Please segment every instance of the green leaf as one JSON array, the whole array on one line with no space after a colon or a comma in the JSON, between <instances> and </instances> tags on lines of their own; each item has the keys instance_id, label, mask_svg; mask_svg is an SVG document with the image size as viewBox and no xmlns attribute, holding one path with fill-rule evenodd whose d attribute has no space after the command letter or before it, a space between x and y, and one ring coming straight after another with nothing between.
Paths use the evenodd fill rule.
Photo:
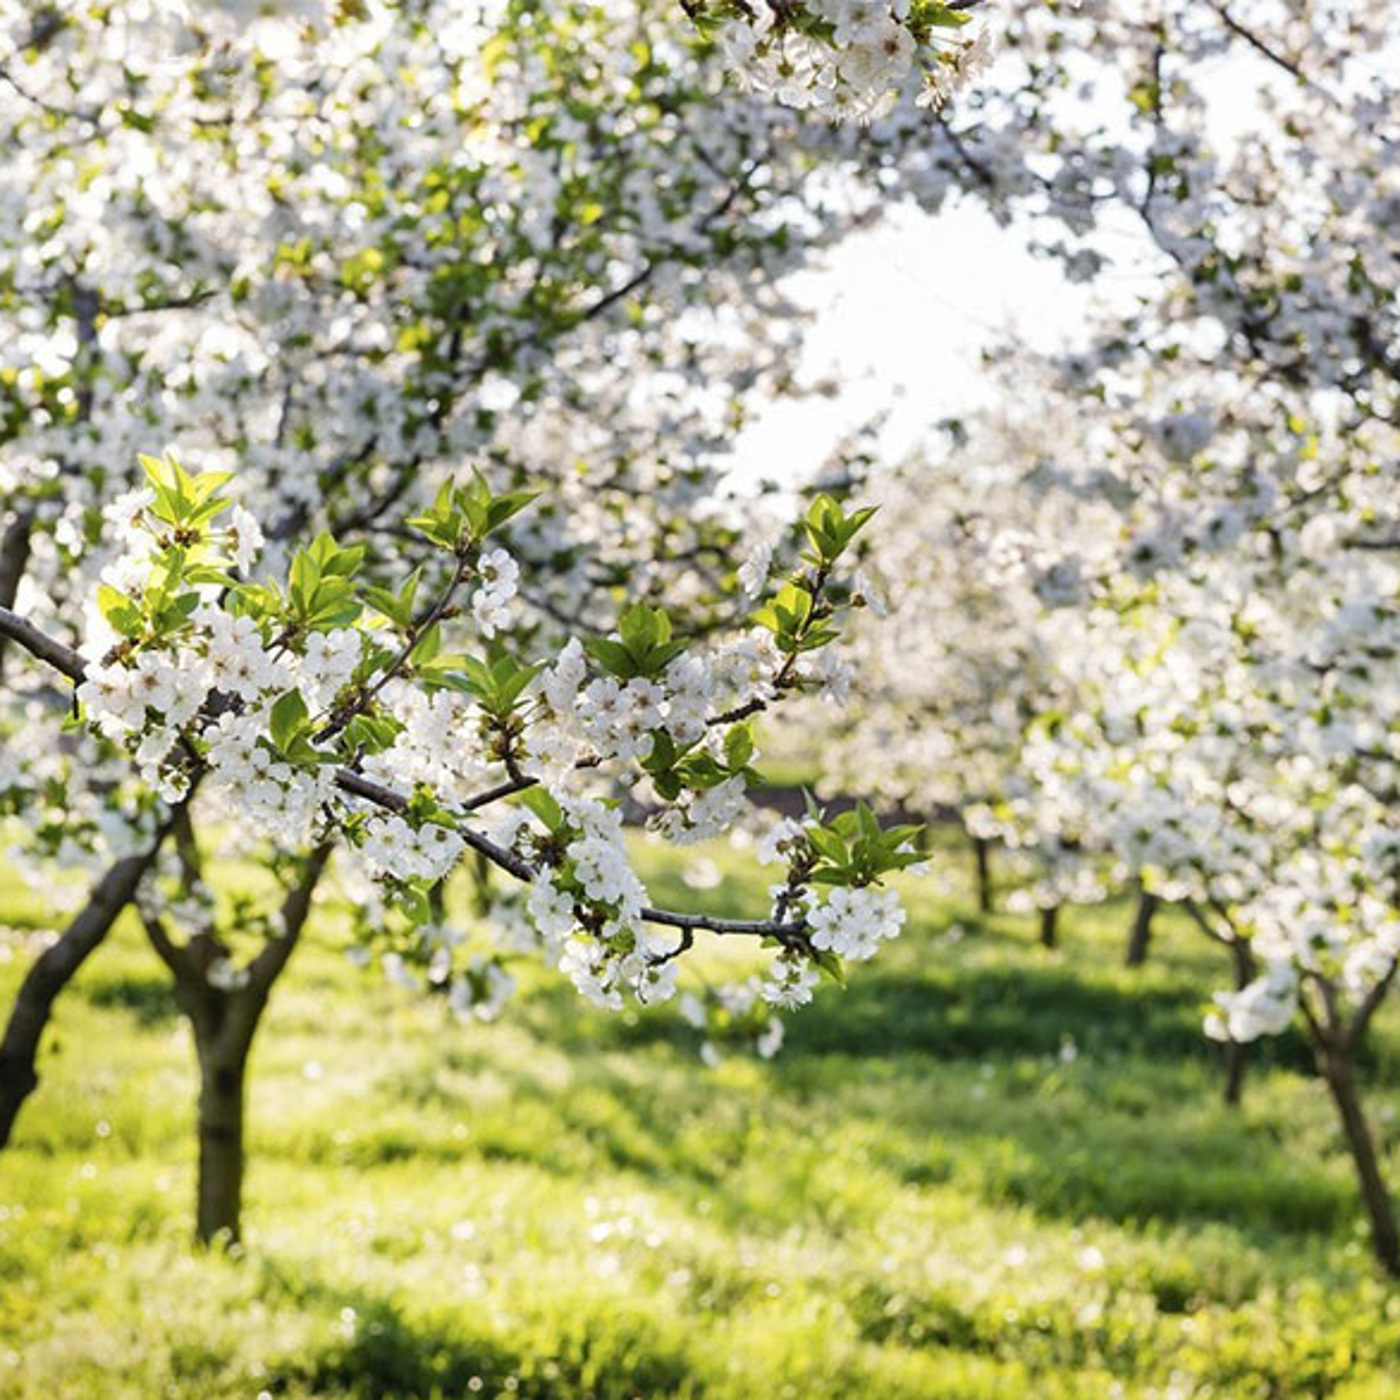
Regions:
<instances>
[{"instance_id":1,"label":"green leaf","mask_svg":"<svg viewBox=\"0 0 1400 1400\"><path fill-rule=\"evenodd\" d=\"M528 491L520 491L496 497L491 500L487 509L484 534L489 534L525 509L543 493Z\"/></svg>"},{"instance_id":2,"label":"green leaf","mask_svg":"<svg viewBox=\"0 0 1400 1400\"><path fill-rule=\"evenodd\" d=\"M141 610L134 600L107 585L100 585L97 596L99 607L104 617L120 635L130 638L138 637L144 629L144 621Z\"/></svg>"},{"instance_id":3,"label":"green leaf","mask_svg":"<svg viewBox=\"0 0 1400 1400\"><path fill-rule=\"evenodd\" d=\"M640 674L631 652L623 643L601 638L588 639L584 644L586 652L610 674L619 679L630 679Z\"/></svg>"},{"instance_id":4,"label":"green leaf","mask_svg":"<svg viewBox=\"0 0 1400 1400\"><path fill-rule=\"evenodd\" d=\"M559 803L542 787L537 786L524 790L520 795L520 800L542 823L552 833L557 832L564 826L564 815Z\"/></svg>"},{"instance_id":5,"label":"green leaf","mask_svg":"<svg viewBox=\"0 0 1400 1400\"><path fill-rule=\"evenodd\" d=\"M270 733L275 746L281 753L286 753L293 739L307 727L309 720L309 712L305 701L299 691L293 690L280 697L273 705L270 717Z\"/></svg>"},{"instance_id":6,"label":"green leaf","mask_svg":"<svg viewBox=\"0 0 1400 1400\"><path fill-rule=\"evenodd\" d=\"M725 736L724 745L726 759L731 769L737 770L746 767L754 752L754 743L751 726L742 722L731 727Z\"/></svg>"},{"instance_id":7,"label":"green leaf","mask_svg":"<svg viewBox=\"0 0 1400 1400\"><path fill-rule=\"evenodd\" d=\"M844 868L848 860L848 849L838 834L827 827L809 826L806 830L807 838L814 849L827 860L840 867Z\"/></svg>"},{"instance_id":8,"label":"green leaf","mask_svg":"<svg viewBox=\"0 0 1400 1400\"><path fill-rule=\"evenodd\" d=\"M812 950L812 957L820 971L843 988L847 985L843 965L839 956L828 950Z\"/></svg>"},{"instance_id":9,"label":"green leaf","mask_svg":"<svg viewBox=\"0 0 1400 1400\"><path fill-rule=\"evenodd\" d=\"M647 653L655 642L662 640L659 630L658 616L651 608L639 603L625 609L619 621L619 634L624 645L639 659Z\"/></svg>"}]
</instances>

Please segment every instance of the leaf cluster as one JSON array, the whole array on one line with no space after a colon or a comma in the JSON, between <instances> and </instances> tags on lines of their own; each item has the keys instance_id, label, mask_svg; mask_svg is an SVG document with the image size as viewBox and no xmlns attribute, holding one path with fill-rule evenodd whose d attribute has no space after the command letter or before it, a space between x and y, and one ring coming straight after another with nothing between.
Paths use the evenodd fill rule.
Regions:
<instances>
[{"instance_id":1,"label":"leaf cluster","mask_svg":"<svg viewBox=\"0 0 1400 1400\"><path fill-rule=\"evenodd\" d=\"M805 828L808 841L818 860L810 877L814 883L837 886L860 887L880 882L883 876L910 867L925 858L919 851L909 849L922 830L921 825L899 824L882 830L878 819L866 803L860 801L854 809L839 814L828 823L809 821Z\"/></svg>"},{"instance_id":2,"label":"leaf cluster","mask_svg":"<svg viewBox=\"0 0 1400 1400\"><path fill-rule=\"evenodd\" d=\"M480 545L487 537L528 506L538 497L539 492L519 491L496 495L478 469L473 469L470 480L464 485L444 481L428 511L407 520L407 525L437 545L461 555Z\"/></svg>"},{"instance_id":3,"label":"leaf cluster","mask_svg":"<svg viewBox=\"0 0 1400 1400\"><path fill-rule=\"evenodd\" d=\"M651 678L661 674L669 663L684 650L684 644L673 639L671 622L665 610L638 603L627 609L620 617L617 638L593 639L585 644L587 652L612 676L623 681L638 678Z\"/></svg>"}]
</instances>

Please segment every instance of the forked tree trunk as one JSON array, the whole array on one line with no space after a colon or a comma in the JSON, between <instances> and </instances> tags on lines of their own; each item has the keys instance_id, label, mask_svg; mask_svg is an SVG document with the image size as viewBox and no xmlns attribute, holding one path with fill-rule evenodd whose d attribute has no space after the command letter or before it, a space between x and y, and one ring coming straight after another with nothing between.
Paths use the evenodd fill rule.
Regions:
<instances>
[{"instance_id":1,"label":"forked tree trunk","mask_svg":"<svg viewBox=\"0 0 1400 1400\"><path fill-rule=\"evenodd\" d=\"M305 861L297 883L288 891L280 913L281 932L249 964L240 986L213 985L209 969L228 952L215 933L201 932L183 944L173 942L158 915L142 915L153 946L174 977L177 1002L193 1028L200 1074L198 1114L198 1174L196 1190L196 1239L203 1244L238 1244L242 1235L242 1190L245 1171L245 1120L247 1065L253 1042L272 989L295 948L311 910L313 893L332 852L329 842L315 849Z\"/></svg>"},{"instance_id":2,"label":"forked tree trunk","mask_svg":"<svg viewBox=\"0 0 1400 1400\"><path fill-rule=\"evenodd\" d=\"M984 837L973 837L973 842L978 910L985 915L994 911L994 890L992 874L991 843Z\"/></svg>"},{"instance_id":3,"label":"forked tree trunk","mask_svg":"<svg viewBox=\"0 0 1400 1400\"><path fill-rule=\"evenodd\" d=\"M1060 906L1054 905L1041 908L1039 916L1039 940L1042 946L1047 949L1053 949L1057 947L1058 939L1058 919Z\"/></svg>"},{"instance_id":4,"label":"forked tree trunk","mask_svg":"<svg viewBox=\"0 0 1400 1400\"><path fill-rule=\"evenodd\" d=\"M1153 919L1159 904L1159 896L1141 888L1136 907L1126 952L1125 965L1130 968L1143 965L1146 960L1151 938Z\"/></svg>"},{"instance_id":5,"label":"forked tree trunk","mask_svg":"<svg viewBox=\"0 0 1400 1400\"><path fill-rule=\"evenodd\" d=\"M1317 1046L1319 1068L1339 1113L1343 1130L1356 1169L1361 1195L1369 1222L1374 1253L1379 1263L1391 1277L1400 1278L1400 1238L1393 1204L1382 1171L1373 1136L1365 1116L1356 1082L1354 1066L1349 1052L1337 1046Z\"/></svg>"}]
</instances>

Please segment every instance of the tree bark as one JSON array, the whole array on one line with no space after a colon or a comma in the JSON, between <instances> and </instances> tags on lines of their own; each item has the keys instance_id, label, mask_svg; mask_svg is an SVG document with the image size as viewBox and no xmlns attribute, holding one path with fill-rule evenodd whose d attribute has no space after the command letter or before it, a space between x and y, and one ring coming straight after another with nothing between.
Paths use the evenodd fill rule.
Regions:
<instances>
[{"instance_id":1,"label":"tree bark","mask_svg":"<svg viewBox=\"0 0 1400 1400\"><path fill-rule=\"evenodd\" d=\"M1243 1084L1248 1061L1247 1044L1229 1040L1224 1047L1224 1057L1225 1071L1223 1091L1224 1103L1233 1108L1238 1107L1242 1100Z\"/></svg>"},{"instance_id":2,"label":"tree bark","mask_svg":"<svg viewBox=\"0 0 1400 1400\"><path fill-rule=\"evenodd\" d=\"M1400 1237L1393 1204L1382 1171L1374 1140L1364 1113L1349 1052L1334 1046L1318 1047L1319 1066L1337 1109L1356 1170L1362 1198L1369 1222L1374 1253L1381 1266L1391 1277L1400 1278Z\"/></svg>"},{"instance_id":3,"label":"tree bark","mask_svg":"<svg viewBox=\"0 0 1400 1400\"><path fill-rule=\"evenodd\" d=\"M1153 919L1159 904L1159 897L1144 889L1140 889L1125 958L1125 965L1130 968L1143 965L1146 960L1151 938Z\"/></svg>"},{"instance_id":4,"label":"tree bark","mask_svg":"<svg viewBox=\"0 0 1400 1400\"><path fill-rule=\"evenodd\" d=\"M1039 916L1039 940L1042 946L1049 950L1057 947L1058 939L1058 927L1059 905L1041 908Z\"/></svg>"},{"instance_id":5,"label":"tree bark","mask_svg":"<svg viewBox=\"0 0 1400 1400\"><path fill-rule=\"evenodd\" d=\"M0 536L0 607L10 608L14 606L30 553L33 511L22 511L13 517ZM0 636L0 680L3 680L6 639Z\"/></svg>"},{"instance_id":6,"label":"tree bark","mask_svg":"<svg viewBox=\"0 0 1400 1400\"><path fill-rule=\"evenodd\" d=\"M1242 1100L1243 1086L1249 1058L1248 1043L1227 1041L1224 1049L1225 1075L1223 1094L1224 1102L1231 1107L1238 1107ZM1228 941L1233 966L1235 991L1243 990L1255 977L1255 961L1247 940L1233 934Z\"/></svg>"},{"instance_id":7,"label":"tree bark","mask_svg":"<svg viewBox=\"0 0 1400 1400\"><path fill-rule=\"evenodd\" d=\"M212 1043L198 1043L201 1083L198 1111L198 1163L196 1235L201 1243L210 1244L222 1239L233 1245L240 1240L244 1150L244 1121L246 1066L251 1034L240 1044L226 1036L215 1036Z\"/></svg>"},{"instance_id":8,"label":"tree bark","mask_svg":"<svg viewBox=\"0 0 1400 1400\"><path fill-rule=\"evenodd\" d=\"M978 908L980 913L987 914L993 912L994 902L994 890L992 878L991 853L990 841L982 837L973 837Z\"/></svg>"},{"instance_id":9,"label":"tree bark","mask_svg":"<svg viewBox=\"0 0 1400 1400\"><path fill-rule=\"evenodd\" d=\"M0 1150L8 1144L19 1109L38 1085L37 1054L54 1002L93 951L101 944L154 861L170 827L167 822L146 851L116 862L96 884L86 905L54 942L39 955L20 986L0 1044Z\"/></svg>"},{"instance_id":10,"label":"tree bark","mask_svg":"<svg viewBox=\"0 0 1400 1400\"><path fill-rule=\"evenodd\" d=\"M270 940L248 966L240 986L212 985L209 973L215 962L227 956L227 949L213 931L200 932L183 945L173 942L158 915L142 915L151 943L174 977L177 1001L193 1028L200 1073L198 1116L198 1173L196 1189L196 1238L201 1245L237 1245L242 1239L242 1191L245 1172L246 1079L249 1055L272 988L291 957L311 911L314 890L327 865L333 847L325 842L307 857L296 883L288 890L280 912L281 936Z\"/></svg>"}]
</instances>

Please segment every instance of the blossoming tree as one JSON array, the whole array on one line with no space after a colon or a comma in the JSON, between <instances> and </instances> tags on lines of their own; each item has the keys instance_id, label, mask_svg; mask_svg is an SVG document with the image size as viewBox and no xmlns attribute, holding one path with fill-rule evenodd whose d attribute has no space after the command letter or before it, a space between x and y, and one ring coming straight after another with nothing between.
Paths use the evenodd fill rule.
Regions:
<instances>
[{"instance_id":1,"label":"blossoming tree","mask_svg":"<svg viewBox=\"0 0 1400 1400\"><path fill-rule=\"evenodd\" d=\"M1022 590L1059 610L1027 622L1067 702L1023 730L1016 758L1051 826L1114 852L1157 893L1182 901L1204 931L1231 951L1235 987L1220 994L1205 1028L1234 1048L1301 1021L1355 1163L1378 1260L1400 1273L1400 1245L1379 1149L1357 1089L1356 1052L1395 981L1397 957L1394 617L1398 271L1389 240L1400 178L1396 98L1379 61L1397 41L1394 7L1357 5L1338 29L1327 11L1255 5L1085 7L1062 31L1093 30L1122 77L1119 121L1098 101L1077 134L1072 112L1057 120L1047 166L1032 173L985 136L968 136L967 155L998 189L1047 182L1046 199L1066 210L1077 196L1086 230L1117 209L1164 260L1160 293L1104 320L1089 348L1059 363L1053 386L1022 361L1032 412L1055 424L1068 411L1080 422L1047 455L1092 507L1066 514L1026 508L1043 473L1033 456L1008 464L1013 503L980 554L985 579L1015 562ZM1242 127L1201 74L1211 60L1234 49L1258 79L1251 121ZM1071 275L1093 277L1106 263L1105 245L1058 246ZM1042 15L1030 14L1008 42L1032 54ZM1067 79L1084 49L1066 47L1047 69ZM943 597L937 582L907 601L915 613ZM1101 99L1108 82L1091 73L1083 95ZM936 492L925 519L946 508Z\"/></svg>"},{"instance_id":2,"label":"blossoming tree","mask_svg":"<svg viewBox=\"0 0 1400 1400\"><path fill-rule=\"evenodd\" d=\"M759 638L697 650L673 638L668 614L640 603L624 612L615 636L568 644L548 661L526 661L489 642L510 589L504 553L486 543L531 498L493 494L481 477L446 487L412 527L450 560L448 582L430 603L417 607L418 570L394 590L360 582L364 547L341 548L325 533L294 556L285 578L248 582L250 524L219 495L223 473L187 474L177 461L145 459L150 486L122 502L130 551L120 562L124 587L104 583L85 651L74 651L9 609L0 610L0 632L72 681L99 754L125 755L163 804L162 828L185 830L178 896L210 925L179 943L149 890L141 914L195 1029L202 1072L200 1234L238 1233L244 1061L269 986L294 945L334 840L344 841L410 928L431 923L430 891L469 849L528 887L528 916L542 947L592 1002L616 1009L626 993L648 1002L672 995L678 960L699 931L771 941L773 1001L807 1000L815 968L870 956L902 919L879 881L915 861L908 828L885 832L864 812L854 823L807 821L784 846L788 870L767 920L733 920L653 908L627 857L620 814L599 794L608 769L623 766L663 804L657 827L682 840L722 831L740 811L754 753L748 719L781 695L813 684L809 656L836 638L839 559L866 520L821 497L808 513L805 567L755 615ZM278 923L247 967L232 966L200 875L189 818L194 793L244 830L255 829L297 869ZM466 589L477 655L445 649ZM507 814L483 828L479 814L501 805Z\"/></svg>"},{"instance_id":3,"label":"blossoming tree","mask_svg":"<svg viewBox=\"0 0 1400 1400\"><path fill-rule=\"evenodd\" d=\"M194 1028L201 1069L199 1234L239 1231L244 1066L263 1005L302 932L335 844L366 881L365 917L426 965L464 1015L494 1006L508 979L498 958L459 955L437 915L441 880L467 850L519 881L531 940L600 1004L669 995L678 958L699 931L770 939L776 953L763 1004L805 1001L818 967L867 954L900 923L880 876L909 862L908 831L881 832L868 815L806 824L782 843L788 870L768 919L736 922L653 908L626 859L613 793L646 794L664 833L682 841L723 829L740 813L754 755L749 719L780 696L822 683L812 666L852 596L836 565L864 518L820 500L806 519L807 561L764 601L756 632L734 638L733 514L714 506L714 454L747 395L785 379L795 336L773 278L868 215L871 199L834 203L811 172L864 163L851 133L724 84L737 55L796 49L800 6L677 15L660 6L561 4L138 4L0 6L0 134L8 151L0 229L0 509L0 655L6 689L0 787L28 869L92 867L91 897L27 976L0 1047L0 1140L35 1083L35 1056L53 998L133 901ZM970 40L958 7L896 7L856 25L841 6L803 11L813 102L824 110L829 63L860 114L887 106L921 51L951 79ZM203 877L211 845L259 860L285 891L279 902L221 895ZM63 695L17 648L76 683L84 726L58 739ZM154 442L201 466L190 474L173 458L136 460Z\"/></svg>"}]
</instances>

